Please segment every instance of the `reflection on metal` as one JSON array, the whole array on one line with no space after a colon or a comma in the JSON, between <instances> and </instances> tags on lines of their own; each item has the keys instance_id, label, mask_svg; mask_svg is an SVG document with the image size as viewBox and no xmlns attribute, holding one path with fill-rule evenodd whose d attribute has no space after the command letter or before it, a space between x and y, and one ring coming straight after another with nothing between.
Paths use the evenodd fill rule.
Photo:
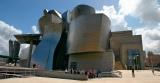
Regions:
<instances>
[{"instance_id":1,"label":"reflection on metal","mask_svg":"<svg viewBox=\"0 0 160 83\"><path fill-rule=\"evenodd\" d=\"M102 14L96 14L94 8L91 7L86 5L77 5L79 6L75 7L71 13L71 21L69 27L68 39L67 43L68 47L67 52L69 55L69 63L68 67L72 69L87 70L93 69L101 71L112 71L114 67L114 54L112 50L110 51L108 50L109 48L110 27L111 22L110 21L110 20L106 15Z\"/></svg>"},{"instance_id":2,"label":"reflection on metal","mask_svg":"<svg viewBox=\"0 0 160 83\"><path fill-rule=\"evenodd\" d=\"M71 18L72 20L78 17L79 16L84 15L95 14L95 9L93 7L86 5L77 5L79 6L75 7L71 13Z\"/></svg>"},{"instance_id":3,"label":"reflection on metal","mask_svg":"<svg viewBox=\"0 0 160 83\"><path fill-rule=\"evenodd\" d=\"M108 17L103 14L92 14L94 13L94 9L90 7L86 6L84 6L84 7L80 5L80 8L79 6L73 10L73 15L78 16L77 18L71 21L69 30L68 41L68 54L83 52L104 52L108 46L107 44L108 44L107 40L109 40L110 30L110 21ZM78 11L79 11L77 15L77 13L74 13ZM81 9L82 11L78 10ZM85 8L87 9L84 9ZM90 11L92 12L89 12Z\"/></svg>"},{"instance_id":4,"label":"reflection on metal","mask_svg":"<svg viewBox=\"0 0 160 83\"><path fill-rule=\"evenodd\" d=\"M62 16L55 10L44 10L44 16L41 17L39 21L39 25L40 31L42 35L42 39L41 41L36 48L33 54L32 59L32 64L36 64L39 67L43 69L49 70L56 69L64 69L68 63L68 59L66 55L66 49L68 53L70 57L71 56L70 54L80 53L91 52L93 52L89 54L93 54L95 52L104 52L109 48L108 43L110 32L110 21L108 17L102 14L95 14L95 10L91 7L86 5L79 5L72 10L74 11L68 12L68 11L62 14ZM98 56L99 58L94 61L102 61L101 57L99 56L103 56L102 54ZM112 53L111 56L112 58Z\"/></svg>"},{"instance_id":5,"label":"reflection on metal","mask_svg":"<svg viewBox=\"0 0 160 83\"><path fill-rule=\"evenodd\" d=\"M109 70L113 70L114 55L112 51L106 51L109 49L109 45L110 29L110 24L111 24L109 19L106 15L102 14L96 14L94 8L87 5L79 5L73 9L74 10L70 12L68 11L63 13L62 15L55 10L51 10L49 11L45 9L43 12L44 14L39 20L39 26L40 34L42 34L42 37L40 42L35 49L31 59L31 64L34 65L38 66L38 68L45 69L45 70L60 69L64 69L68 67L68 62L70 65L73 61L77 63L77 69L81 67L81 69L84 69L85 67L90 68L98 68L98 69L102 68L104 71L106 67L110 67ZM26 40L22 41L20 41L26 43ZM33 42L29 42L31 45L31 47ZM70 60L68 60L68 55L69 57ZM31 48L29 49L32 50Z\"/></svg>"},{"instance_id":6,"label":"reflection on metal","mask_svg":"<svg viewBox=\"0 0 160 83\"><path fill-rule=\"evenodd\" d=\"M35 50L32 57L32 64L36 64L37 65L41 68L43 69L52 70L53 63L54 57L54 52L59 41L62 33L62 20L57 12L58 11L52 10L50 11L46 14L46 13L40 18L39 23L40 30L43 35L42 40L38 45Z\"/></svg>"},{"instance_id":7,"label":"reflection on metal","mask_svg":"<svg viewBox=\"0 0 160 83\"><path fill-rule=\"evenodd\" d=\"M57 32L58 33L63 30L60 29L63 29L58 27L62 27L62 21L60 13L59 13L55 10L50 10L50 12L49 10L47 14L43 14L45 15L43 16L39 19L39 25L40 33L43 35L49 34L54 32L55 34Z\"/></svg>"}]
</instances>

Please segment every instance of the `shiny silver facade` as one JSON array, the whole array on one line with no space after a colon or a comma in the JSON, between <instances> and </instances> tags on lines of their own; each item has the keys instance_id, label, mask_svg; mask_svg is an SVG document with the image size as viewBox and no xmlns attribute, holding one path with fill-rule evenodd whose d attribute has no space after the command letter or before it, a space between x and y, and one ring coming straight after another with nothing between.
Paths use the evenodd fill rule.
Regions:
<instances>
[{"instance_id":1,"label":"shiny silver facade","mask_svg":"<svg viewBox=\"0 0 160 83\"><path fill-rule=\"evenodd\" d=\"M109 19L106 15L102 14L98 13L100 14L95 13L95 12L94 8L87 5L79 5L76 7L71 11L67 11L62 14L62 15L55 10L44 10L44 14L39 20L39 26L40 34L42 34L41 41L37 43L36 44L38 44L36 48L33 53L31 62L32 64L36 64L39 68L46 70L60 69L60 70L68 68L75 69L73 68L87 71L91 69L99 70L104 71L111 71L114 69L114 65L118 65L116 66L120 68L118 69L124 68L121 65L122 62L125 66L125 64L127 60L127 53L128 49L142 49L139 51L143 52L142 44L136 44L132 41L130 40L138 41L142 42L141 37L137 39L133 39L138 37L136 36L132 36L132 34L124 32L118 32L118 35L112 32L111 36L110 27L111 23ZM34 41L32 39L37 40L33 35L27 36L27 38L23 37L23 35L20 36L20 42L22 39L22 42L26 43L30 43L30 51L32 45L35 44ZM13 48L12 42L10 42L11 45L10 50L11 52L12 46ZM119 59L118 58L116 63L115 61L115 56L117 59L117 55ZM123 36L124 34L125 39L124 41ZM123 45L121 45L121 42L123 42ZM145 62L142 59L141 62ZM140 64L144 66L144 63ZM120 56L122 58L119 58L119 54ZM122 59L123 60L119 61L118 60ZM39 39L39 35L38 37L38 41ZM141 55L141 59L143 58ZM18 37L15 38L19 39ZM32 41L31 43L30 38ZM129 41L127 40L130 39ZM31 51L29 52L32 53ZM68 59L69 56L69 61Z\"/></svg>"},{"instance_id":2,"label":"shiny silver facade","mask_svg":"<svg viewBox=\"0 0 160 83\"><path fill-rule=\"evenodd\" d=\"M73 9L71 13L71 20L76 19L78 16L83 15L91 14L95 14L95 9L93 7L86 5L79 5Z\"/></svg>"},{"instance_id":3,"label":"shiny silver facade","mask_svg":"<svg viewBox=\"0 0 160 83\"><path fill-rule=\"evenodd\" d=\"M80 70L89 70L93 69L101 71L112 71L114 68L115 63L114 58L115 60L114 54L112 50L108 50L105 52L97 52L81 53L71 54L69 60L70 64L69 62L69 68L73 68L71 66L73 62L76 62L77 64L75 67Z\"/></svg>"},{"instance_id":4,"label":"shiny silver facade","mask_svg":"<svg viewBox=\"0 0 160 83\"><path fill-rule=\"evenodd\" d=\"M71 22L69 27L68 40L67 45L68 43L68 47L67 51L69 55L69 63L68 67L72 69L87 70L96 69L94 70L105 71L112 71L114 67L114 55L113 51L108 51L109 47L110 30L110 26L111 24L110 20L106 15L102 14L96 14L94 8L91 7L86 5L80 5L76 7L75 7L72 12L71 15Z\"/></svg>"},{"instance_id":5,"label":"shiny silver facade","mask_svg":"<svg viewBox=\"0 0 160 83\"><path fill-rule=\"evenodd\" d=\"M32 58L32 64L36 64L39 68L48 70L52 70L53 68L54 53L58 43L59 43L63 28L62 27L62 21L61 17L60 17L58 12L55 10L49 10L51 11L44 10L44 16L41 17L39 21L39 25L41 34L43 35L42 38L41 42L39 43L34 52Z\"/></svg>"},{"instance_id":6,"label":"shiny silver facade","mask_svg":"<svg viewBox=\"0 0 160 83\"><path fill-rule=\"evenodd\" d=\"M102 14L96 14L94 13L92 8L87 6L86 6L82 8L84 8L86 7L85 11L78 11L82 13L77 14L77 17L72 20L70 24L68 38L68 54L84 52L105 52L105 51L108 47L108 43L110 32L110 21L108 17L106 15ZM73 10L73 14L75 14L74 12L76 11L77 13L78 9L80 9L82 10L78 5L78 8L76 8ZM92 12L88 12L91 9ZM87 13L83 13L83 12L87 12ZM80 7L82 7L81 5ZM73 16L75 17L75 15ZM88 11L87 10L88 8Z\"/></svg>"},{"instance_id":7,"label":"shiny silver facade","mask_svg":"<svg viewBox=\"0 0 160 83\"><path fill-rule=\"evenodd\" d=\"M105 71L107 66L109 71L110 70L114 69L113 68L114 55L112 51L105 51L109 49L110 26L111 23L109 19L106 15L102 14L96 14L94 8L87 5L79 5L72 10L69 14L67 12L64 17L64 13L61 17L58 12L54 10L50 11L44 10L44 16L41 17L39 21L39 25L40 31L42 35L42 39L41 41L36 48L33 54L32 59L32 64L36 64L39 68L47 70L51 70L55 68L52 67L57 67L60 65L59 61L65 60L65 55L64 55L59 52L63 52L67 53L62 48L66 46L64 46L67 42L67 47L66 49L69 56L69 60L66 62L70 65L68 67L71 68L70 66L71 64L75 62L79 65L78 69L89 69L93 68L97 70L100 70ZM64 59L61 58L64 57ZM64 40L66 39L67 41Z\"/></svg>"},{"instance_id":8,"label":"shiny silver facade","mask_svg":"<svg viewBox=\"0 0 160 83\"><path fill-rule=\"evenodd\" d=\"M56 10L52 10L47 13L46 14L47 10L44 10L44 16L42 16L39 20L39 26L40 32L43 36L51 33L61 33L62 31L62 20L60 15Z\"/></svg>"}]
</instances>

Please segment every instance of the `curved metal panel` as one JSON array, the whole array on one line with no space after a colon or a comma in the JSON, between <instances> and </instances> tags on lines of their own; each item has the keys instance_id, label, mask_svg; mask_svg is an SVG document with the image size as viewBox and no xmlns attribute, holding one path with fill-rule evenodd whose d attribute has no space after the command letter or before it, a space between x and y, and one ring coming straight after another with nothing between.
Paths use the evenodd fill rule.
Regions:
<instances>
[{"instance_id":1,"label":"curved metal panel","mask_svg":"<svg viewBox=\"0 0 160 83\"><path fill-rule=\"evenodd\" d=\"M44 35L50 32L53 32L53 31L51 31L49 30L54 30L55 33L56 32L58 32L60 31L58 30L62 28L58 28L56 27L59 26L59 23L62 23L62 18L58 16L59 12L57 15L57 11L53 10L51 12L50 10L47 14L43 14L45 15L43 16L39 19L39 25L40 33ZM55 27L50 27L50 26L54 26ZM56 25L57 23L58 25Z\"/></svg>"},{"instance_id":2,"label":"curved metal panel","mask_svg":"<svg viewBox=\"0 0 160 83\"><path fill-rule=\"evenodd\" d=\"M81 53L71 54L70 56L69 63L68 67L70 68L82 70L88 70L93 69L103 71L112 71L114 68L114 63L115 65L114 60L115 56L114 58L114 53L111 51L107 51L105 52L95 52L85 53ZM73 65L75 66L71 65L74 63L72 62L76 62L77 65Z\"/></svg>"},{"instance_id":3,"label":"curved metal panel","mask_svg":"<svg viewBox=\"0 0 160 83\"><path fill-rule=\"evenodd\" d=\"M42 40L36 48L33 54L32 59L32 64L35 64L39 66L37 67L40 67L42 69L52 70L53 63L54 53L55 50L60 38L61 34L59 33L52 33L50 34L49 34L44 37L43 38Z\"/></svg>"},{"instance_id":4,"label":"curved metal panel","mask_svg":"<svg viewBox=\"0 0 160 83\"><path fill-rule=\"evenodd\" d=\"M52 12L51 12L47 14L44 15L46 16L41 17L39 21L39 24L41 32L43 35L41 42L39 43L35 50L33 54L31 63L34 64L38 65L39 68L47 70L52 70L53 68L54 52L60 39L62 32L62 19L58 17L57 16L57 15L52 14Z\"/></svg>"},{"instance_id":5,"label":"curved metal panel","mask_svg":"<svg viewBox=\"0 0 160 83\"><path fill-rule=\"evenodd\" d=\"M95 14L95 9L93 7L86 5L80 5L76 6L73 10L71 14L71 18L72 20L76 18L81 15Z\"/></svg>"},{"instance_id":6,"label":"curved metal panel","mask_svg":"<svg viewBox=\"0 0 160 83\"><path fill-rule=\"evenodd\" d=\"M108 43L107 44L107 40L109 40L110 28L110 21L108 17L103 14L91 14L87 15L82 15L73 20L72 21L70 25L68 39L68 54L83 52L100 52L105 51Z\"/></svg>"}]
</instances>

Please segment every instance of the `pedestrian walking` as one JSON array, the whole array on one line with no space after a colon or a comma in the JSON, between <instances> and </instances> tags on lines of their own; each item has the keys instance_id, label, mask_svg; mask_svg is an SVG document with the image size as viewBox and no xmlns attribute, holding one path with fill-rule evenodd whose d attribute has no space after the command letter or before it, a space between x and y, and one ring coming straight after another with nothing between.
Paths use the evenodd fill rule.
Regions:
<instances>
[{"instance_id":1,"label":"pedestrian walking","mask_svg":"<svg viewBox=\"0 0 160 83\"><path fill-rule=\"evenodd\" d=\"M132 66L132 77L135 77L134 68Z\"/></svg>"}]
</instances>

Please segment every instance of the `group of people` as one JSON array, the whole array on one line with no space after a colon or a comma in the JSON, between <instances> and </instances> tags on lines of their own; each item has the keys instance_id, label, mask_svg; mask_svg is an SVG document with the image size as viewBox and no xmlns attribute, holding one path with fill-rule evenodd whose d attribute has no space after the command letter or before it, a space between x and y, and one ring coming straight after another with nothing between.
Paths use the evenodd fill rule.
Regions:
<instances>
[{"instance_id":1,"label":"group of people","mask_svg":"<svg viewBox=\"0 0 160 83\"><path fill-rule=\"evenodd\" d=\"M95 78L100 76L98 75L102 72L99 70L92 69L88 70L76 70L72 69L68 70L66 68L65 73L77 74L86 75L89 77L87 78Z\"/></svg>"}]
</instances>

